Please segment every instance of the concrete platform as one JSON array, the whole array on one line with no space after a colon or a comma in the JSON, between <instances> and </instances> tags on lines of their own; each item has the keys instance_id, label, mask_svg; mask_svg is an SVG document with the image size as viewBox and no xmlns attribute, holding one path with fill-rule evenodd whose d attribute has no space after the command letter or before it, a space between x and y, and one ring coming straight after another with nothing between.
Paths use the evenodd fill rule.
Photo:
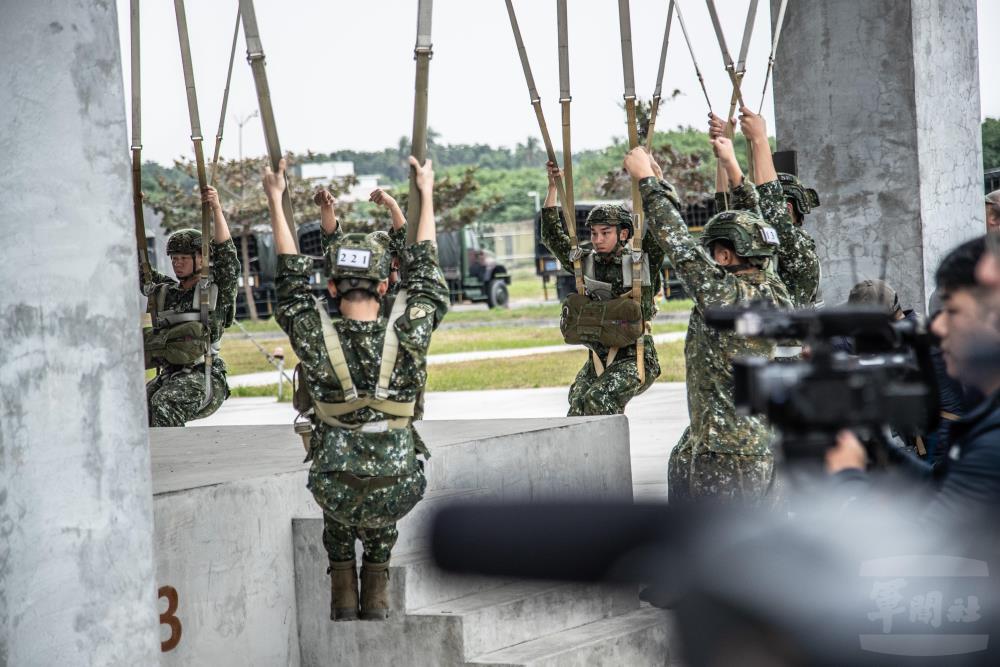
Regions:
<instances>
[{"instance_id":1,"label":"concrete platform","mask_svg":"<svg viewBox=\"0 0 1000 667\"><path fill-rule=\"evenodd\" d=\"M163 620L161 639L179 641L163 655L163 665L310 665L306 655L322 656L322 664L357 664L329 643L328 633L354 624L377 634L379 624L328 622L329 590L320 538L320 514L307 489L301 442L288 425L241 427L197 427L151 430L157 584L161 589L161 613L167 612L169 588L176 592L177 606ZM626 418L625 417L428 422L420 428L433 454L427 467L428 491L425 500L401 522L394 562L394 596L401 610L409 608L406 637L441 636L441 622L464 650L440 655L445 664L489 655L540 639L533 626L554 638L536 647L540 655L573 655L567 632L588 622L603 622L635 612L634 591L586 593L564 586L537 591L499 588L524 584L492 580L460 580L437 573L425 557L426 527L434 507L458 499L546 499L572 497L629 498L633 494ZM663 647L663 632L651 630L648 614L636 618L638 637L646 633L645 646ZM529 621L537 615L559 617L552 610L580 608L552 626ZM465 598L463 614L449 614L440 605ZM503 621L519 609L526 610L527 624ZM354 647L370 646L361 636L352 636ZM601 650L614 655L614 640ZM613 625L593 630L614 634ZM502 652L488 660L507 660ZM467 597L486 594L485 601ZM408 650L428 643L421 639Z\"/></svg>"}]
</instances>

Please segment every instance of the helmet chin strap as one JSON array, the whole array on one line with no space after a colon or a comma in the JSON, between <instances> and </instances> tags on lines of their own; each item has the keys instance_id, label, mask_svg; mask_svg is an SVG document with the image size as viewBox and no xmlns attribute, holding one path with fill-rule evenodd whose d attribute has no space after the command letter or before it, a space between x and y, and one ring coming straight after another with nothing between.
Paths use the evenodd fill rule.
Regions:
<instances>
[{"instance_id":1,"label":"helmet chin strap","mask_svg":"<svg viewBox=\"0 0 1000 667\"><path fill-rule=\"evenodd\" d=\"M730 273L737 273L749 269L759 269L760 267L756 265L746 262L730 265L728 265L721 268Z\"/></svg>"}]
</instances>

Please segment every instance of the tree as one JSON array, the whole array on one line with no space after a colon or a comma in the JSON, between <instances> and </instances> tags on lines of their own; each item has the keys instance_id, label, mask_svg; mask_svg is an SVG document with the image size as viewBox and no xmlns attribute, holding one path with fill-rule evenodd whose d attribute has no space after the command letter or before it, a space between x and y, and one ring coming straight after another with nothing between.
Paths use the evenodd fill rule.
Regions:
<instances>
[{"instance_id":1,"label":"tree","mask_svg":"<svg viewBox=\"0 0 1000 667\"><path fill-rule=\"evenodd\" d=\"M480 185L476 177L477 167L467 167L456 173L447 173L435 181L434 190L434 206L438 231L452 231L472 222L479 221L484 214L496 206L501 201L502 196L494 194L483 197L475 197L480 191ZM405 212L407 207L408 197L408 184L402 184L396 187L387 189L394 197ZM388 224L388 213L382 207L371 207L370 214L378 224Z\"/></svg>"},{"instance_id":2,"label":"tree","mask_svg":"<svg viewBox=\"0 0 1000 667\"><path fill-rule=\"evenodd\" d=\"M1000 168L1000 119L992 118L987 118L982 124L982 143L984 167L987 169L996 168Z\"/></svg>"},{"instance_id":3,"label":"tree","mask_svg":"<svg viewBox=\"0 0 1000 667\"><path fill-rule=\"evenodd\" d=\"M252 230L256 225L269 225L270 215L266 198L260 183L260 176L268 162L268 158L260 157L240 160L220 160L217 169L216 184L226 218L234 237L239 239L246 301L251 319L257 320L249 272L250 266L248 242ZM156 174L158 188L148 200L154 210L163 214L163 226L170 231L182 228L201 228L201 206L196 175L197 169L193 160L175 160L173 177L160 173ZM305 211L308 216L318 216L318 208L311 200L316 185L309 181L295 178L289 172L288 185L294 208L301 214ZM329 188L336 198L347 191L357 180L351 177L331 184ZM351 205L338 205L338 213L347 228L350 223ZM290 153L285 156L291 173L291 168L300 158ZM206 166L211 179L211 164Z\"/></svg>"}]
</instances>

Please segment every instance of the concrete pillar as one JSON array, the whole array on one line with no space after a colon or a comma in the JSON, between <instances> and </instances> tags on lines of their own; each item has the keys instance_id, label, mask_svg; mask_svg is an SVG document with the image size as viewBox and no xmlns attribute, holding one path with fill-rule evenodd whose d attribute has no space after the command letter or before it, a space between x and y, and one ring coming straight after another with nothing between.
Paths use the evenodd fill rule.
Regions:
<instances>
[{"instance_id":1,"label":"concrete pillar","mask_svg":"<svg viewBox=\"0 0 1000 667\"><path fill-rule=\"evenodd\" d=\"M797 0L789 2L774 71L777 143L780 150L796 149L801 179L818 190L823 206L807 218L807 229L816 236L824 273L823 291L827 305L844 302L854 279L879 278L883 264L883 244L888 244L886 278L899 292L904 306L922 310L934 288L933 275L942 256L961 241L984 232L976 0ZM776 16L779 0L772 0L772 16ZM857 277L852 266L851 251L856 255Z\"/></svg>"},{"instance_id":2,"label":"concrete pillar","mask_svg":"<svg viewBox=\"0 0 1000 667\"><path fill-rule=\"evenodd\" d=\"M4 158L0 210L0 634L0 665L153 665L160 657L152 548L152 494L143 389L135 240L131 227L130 187L124 102L115 2L22 1L5 3L0 24L0 144Z\"/></svg>"}]
</instances>

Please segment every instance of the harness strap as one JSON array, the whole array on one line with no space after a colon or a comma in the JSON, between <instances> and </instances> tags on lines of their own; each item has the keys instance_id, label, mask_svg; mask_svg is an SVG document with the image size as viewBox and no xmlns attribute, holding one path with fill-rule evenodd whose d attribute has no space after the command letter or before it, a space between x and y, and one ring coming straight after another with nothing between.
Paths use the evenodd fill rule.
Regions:
<instances>
[{"instance_id":1,"label":"harness strap","mask_svg":"<svg viewBox=\"0 0 1000 667\"><path fill-rule=\"evenodd\" d=\"M253 0L239 0L240 15L243 22L248 62L252 70L268 155L272 170L277 173L279 163L282 157L282 152L278 136L265 67L265 57L257 24ZM282 195L282 208L297 252L298 242L290 196L290 188L286 187Z\"/></svg>"},{"instance_id":2,"label":"harness strap","mask_svg":"<svg viewBox=\"0 0 1000 667\"><path fill-rule=\"evenodd\" d=\"M766 95L766 91L769 83L773 68L776 53L784 21L785 12L788 0L781 0L775 25L771 48L768 61L768 65L761 95L761 100L757 114L761 113Z\"/></svg>"},{"instance_id":3,"label":"harness strap","mask_svg":"<svg viewBox=\"0 0 1000 667\"><path fill-rule=\"evenodd\" d=\"M591 351L596 374L598 377L602 376L607 367L608 367L613 363L620 348L616 347L609 348L607 362L603 364L599 356L595 351Z\"/></svg>"},{"instance_id":4,"label":"harness strap","mask_svg":"<svg viewBox=\"0 0 1000 667\"><path fill-rule=\"evenodd\" d=\"M506 6L515 42L529 94L530 101L534 110L548 161L558 164L543 112L540 99L535 83L514 8L511 0L506 0ZM578 244L576 225L575 205L572 200L572 185L567 195L567 179L556 179L555 186L570 242L578 293L583 293L582 271L578 266L577 250ZM563 109L564 131L564 148L569 149L569 98L567 94ZM570 162L571 154L567 152L564 156L563 168L564 176L571 175L572 169ZM569 86L567 57L564 75L561 69L560 76L561 86L565 78L565 89L568 93ZM566 35L566 48L568 54L568 29ZM560 50L563 43L560 34ZM565 7L561 13L565 17Z\"/></svg>"},{"instance_id":5,"label":"harness strap","mask_svg":"<svg viewBox=\"0 0 1000 667\"><path fill-rule=\"evenodd\" d=\"M379 421L354 424L349 424L339 420L329 412L322 413L317 411L315 414L325 423L334 427L366 433L373 433L384 432L390 430L403 430L409 427L412 420L411 417L395 417ZM324 404L327 405L336 405L334 404Z\"/></svg>"},{"instance_id":6,"label":"harness strap","mask_svg":"<svg viewBox=\"0 0 1000 667\"><path fill-rule=\"evenodd\" d=\"M321 319L324 341L326 347L331 368L340 385L343 392L346 404L351 404L358 400L358 393L353 381L340 340L329 316L324 307L317 303L317 311ZM353 411L359 408L353 407L348 412Z\"/></svg>"},{"instance_id":7,"label":"harness strap","mask_svg":"<svg viewBox=\"0 0 1000 667\"><path fill-rule=\"evenodd\" d=\"M395 401L387 399L378 399L373 396L362 396L351 402L330 403L317 401L313 402L316 414L322 419L344 416L366 407L371 408L395 417L413 417L416 401Z\"/></svg>"},{"instance_id":8,"label":"harness strap","mask_svg":"<svg viewBox=\"0 0 1000 667\"><path fill-rule=\"evenodd\" d=\"M678 20L694 66L695 71L708 107L710 112L713 112L712 106L696 56L684 21L680 3L675 3L675 8Z\"/></svg>"},{"instance_id":9,"label":"harness strap","mask_svg":"<svg viewBox=\"0 0 1000 667\"><path fill-rule=\"evenodd\" d=\"M153 280L149 259L145 233L141 178L141 80L140 57L140 11L139 0L131 0L130 11L131 73L132 127L131 145L132 157L132 175L134 222L137 249L139 258L141 281L144 293Z\"/></svg>"},{"instance_id":10,"label":"harness strap","mask_svg":"<svg viewBox=\"0 0 1000 667\"><path fill-rule=\"evenodd\" d=\"M431 33L432 25L432 0L418 0L417 17L417 32L414 50L415 70L415 87L413 121L411 139L411 152L419 164L423 165L426 159L427 143L429 72L429 64L433 54ZM416 169L410 165L409 170L409 185L406 216L407 222L406 245L413 245L416 241L422 207L421 197L416 182Z\"/></svg>"},{"instance_id":11,"label":"harness strap","mask_svg":"<svg viewBox=\"0 0 1000 667\"><path fill-rule=\"evenodd\" d=\"M375 392L375 396L380 399L389 399L389 387L399 351L399 339L394 325L407 309L407 289L399 289L389 316L383 345L379 377Z\"/></svg>"},{"instance_id":12,"label":"harness strap","mask_svg":"<svg viewBox=\"0 0 1000 667\"><path fill-rule=\"evenodd\" d=\"M226 80L221 108L220 115L213 156L210 182L214 187L217 177L217 169L220 156L220 151L224 128L231 80L235 58L236 49L241 21L241 15L238 7Z\"/></svg>"},{"instance_id":13,"label":"harness strap","mask_svg":"<svg viewBox=\"0 0 1000 667\"><path fill-rule=\"evenodd\" d=\"M560 101L562 117L563 180L565 195L565 200L562 210L570 242L571 250L570 256L574 257L573 270L577 292L583 295L584 291L583 274L580 262L576 259L578 243L575 209L571 139L571 97L569 67L568 38L568 21L567 0L557 0L558 57L560 88Z\"/></svg>"},{"instance_id":14,"label":"harness strap","mask_svg":"<svg viewBox=\"0 0 1000 667\"><path fill-rule=\"evenodd\" d=\"M624 92L629 148L634 149L639 145L636 106L629 0L618 0L624 87ZM633 234L629 241L629 248L634 269L631 282L631 298L641 305L642 297L641 288L642 262L641 241L643 234L642 202L637 179L633 177L631 181L631 191L633 207ZM645 380L644 355L644 343L641 337L636 343L638 376L641 385ZM636 247L636 239L640 239L640 247Z\"/></svg>"},{"instance_id":15,"label":"harness strap","mask_svg":"<svg viewBox=\"0 0 1000 667\"><path fill-rule=\"evenodd\" d=\"M650 111L649 121L647 126L646 145L647 151L652 153L653 140L656 122L662 91L662 85L665 69L665 64L674 9L674 0L670 0L661 51L655 88L653 93Z\"/></svg>"}]
</instances>

